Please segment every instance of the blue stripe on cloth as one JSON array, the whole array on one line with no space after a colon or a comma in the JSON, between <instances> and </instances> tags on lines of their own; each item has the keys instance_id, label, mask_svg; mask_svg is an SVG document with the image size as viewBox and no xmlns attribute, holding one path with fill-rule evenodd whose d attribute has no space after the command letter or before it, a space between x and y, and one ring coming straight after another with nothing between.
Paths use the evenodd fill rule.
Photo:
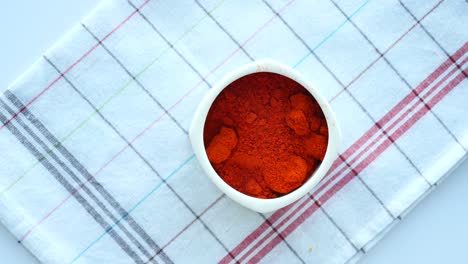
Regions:
<instances>
[{"instance_id":1,"label":"blue stripe on cloth","mask_svg":"<svg viewBox=\"0 0 468 264\"><path fill-rule=\"evenodd\" d=\"M312 50L313 51L317 50L320 47L345 26L349 21L352 18L362 10L362 8L366 6L370 1L371 0L366 0L345 20L334 30L328 34L325 38L313 47ZM305 61L312 53L313 52L309 52L304 56L292 67L295 68Z\"/></svg>"},{"instance_id":2,"label":"blue stripe on cloth","mask_svg":"<svg viewBox=\"0 0 468 264\"><path fill-rule=\"evenodd\" d=\"M159 183L149 192L132 207L128 210L126 214L119 219L107 230L94 240L81 252L70 262L69 261L70 264L74 263L82 256L95 244L100 240L111 230L120 222L123 220L132 212L154 193L168 180L174 176L186 165L196 156L193 153L189 158L184 161L184 162L165 178L164 179L164 180Z\"/></svg>"},{"instance_id":3,"label":"blue stripe on cloth","mask_svg":"<svg viewBox=\"0 0 468 264\"><path fill-rule=\"evenodd\" d=\"M360 12L371 0L366 0L345 20L335 29L328 34L328 35L312 48L312 51L315 51L330 39L344 27L349 21L352 18ZM106 231L94 240L81 252L68 264L73 264L91 248L95 244L105 236L110 230L106 230ZM129 214L134 210L162 186L164 182L161 182L157 185L148 193L140 200L128 211L128 215ZM196 156L193 154L186 160L175 170L167 177L166 176L165 181L169 180L169 179L175 175ZM313 53L309 52L304 56L292 67L295 68L305 61ZM111 229L117 224L124 219L127 215L126 215L120 219L114 224L111 227Z\"/></svg>"}]
</instances>

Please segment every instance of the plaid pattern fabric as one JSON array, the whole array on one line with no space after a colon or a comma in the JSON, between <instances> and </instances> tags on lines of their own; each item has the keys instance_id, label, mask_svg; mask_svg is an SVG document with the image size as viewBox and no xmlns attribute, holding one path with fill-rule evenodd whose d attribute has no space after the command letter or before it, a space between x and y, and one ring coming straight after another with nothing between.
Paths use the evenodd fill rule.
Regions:
<instances>
[{"instance_id":1,"label":"plaid pattern fabric","mask_svg":"<svg viewBox=\"0 0 468 264\"><path fill-rule=\"evenodd\" d=\"M466 110L468 98L467 66L468 58L468 4L463 0L405 1L358 0L354 1L264 0L253 1L211 0L170 1L166 0L106 1L51 49L0 97L0 219L23 244L44 263L340 263L354 262L365 253L421 199L440 182L450 169L466 157L468 145L468 117ZM336 112L343 133L343 149L328 174L310 194L289 206L269 214L254 213L236 204L221 194L203 173L194 158L187 135L193 112L204 95L220 77L240 65L267 56L292 66L309 78L325 95Z\"/></svg>"}]
</instances>

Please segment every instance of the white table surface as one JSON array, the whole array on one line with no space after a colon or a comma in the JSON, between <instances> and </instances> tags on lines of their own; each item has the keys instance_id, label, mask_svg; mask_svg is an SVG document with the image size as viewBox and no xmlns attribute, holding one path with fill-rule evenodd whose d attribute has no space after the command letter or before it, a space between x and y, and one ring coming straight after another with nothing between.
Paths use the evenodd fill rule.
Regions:
<instances>
[{"instance_id":1,"label":"white table surface","mask_svg":"<svg viewBox=\"0 0 468 264\"><path fill-rule=\"evenodd\" d=\"M398 225L370 252L359 262L363 264L424 263L428 264L451 263L468 263L468 160L466 160L431 194L420 204ZM18 0L14 1L5 1L0 9L0 36L2 36L0 43L0 90L6 89L7 85L23 72L47 49L70 28L77 23L97 4L99 0L74 0L70 1L48 0L37 1L31 0ZM0 223L0 263L9 263L22 264L39 262L25 250L7 230Z\"/></svg>"}]
</instances>

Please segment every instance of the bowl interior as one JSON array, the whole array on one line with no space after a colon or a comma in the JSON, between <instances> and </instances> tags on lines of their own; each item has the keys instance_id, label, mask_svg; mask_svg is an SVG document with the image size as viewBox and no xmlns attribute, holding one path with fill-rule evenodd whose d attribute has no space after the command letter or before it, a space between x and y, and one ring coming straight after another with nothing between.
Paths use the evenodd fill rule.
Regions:
<instances>
[{"instance_id":1,"label":"bowl interior","mask_svg":"<svg viewBox=\"0 0 468 264\"><path fill-rule=\"evenodd\" d=\"M321 180L330 167L334 159L336 158L341 137L337 126L335 117L328 103L318 90L300 74L288 66L284 65L272 60L259 60L244 66L234 71L215 84L202 101L195 114L189 134L193 149L200 164L207 175L219 189L232 199L245 206L253 210L261 212L266 212L275 210L285 206L304 196L309 191ZM203 138L203 131L206 119L211 106L217 97L229 84L246 75L260 72L270 72L279 74L287 77L295 81L301 85L313 96L320 106L327 123L329 133L327 150L322 162L303 185L291 192L277 198L263 199L250 196L236 190L226 183L216 172L208 159L205 148Z\"/></svg>"}]
</instances>

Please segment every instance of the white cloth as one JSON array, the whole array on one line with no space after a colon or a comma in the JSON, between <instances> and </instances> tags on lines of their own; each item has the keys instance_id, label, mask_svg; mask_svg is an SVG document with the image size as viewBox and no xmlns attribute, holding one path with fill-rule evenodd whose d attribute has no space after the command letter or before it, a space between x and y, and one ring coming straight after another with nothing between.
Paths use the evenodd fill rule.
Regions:
<instances>
[{"instance_id":1,"label":"white cloth","mask_svg":"<svg viewBox=\"0 0 468 264\"><path fill-rule=\"evenodd\" d=\"M193 1L133 0L127 1L106 1L51 49L0 97L0 220L43 263L206 263L221 262L308 263L343 263L356 260L370 248L459 162L466 156L468 145L467 89L468 5L463 1L363 1L271 0L265 1L203 0ZM342 157L310 196L274 213L263 215L247 210L223 196L200 170L187 138L187 131L195 108L212 84L229 71L252 60L267 57L291 65L310 79L330 101L342 129L343 139Z\"/></svg>"}]
</instances>

